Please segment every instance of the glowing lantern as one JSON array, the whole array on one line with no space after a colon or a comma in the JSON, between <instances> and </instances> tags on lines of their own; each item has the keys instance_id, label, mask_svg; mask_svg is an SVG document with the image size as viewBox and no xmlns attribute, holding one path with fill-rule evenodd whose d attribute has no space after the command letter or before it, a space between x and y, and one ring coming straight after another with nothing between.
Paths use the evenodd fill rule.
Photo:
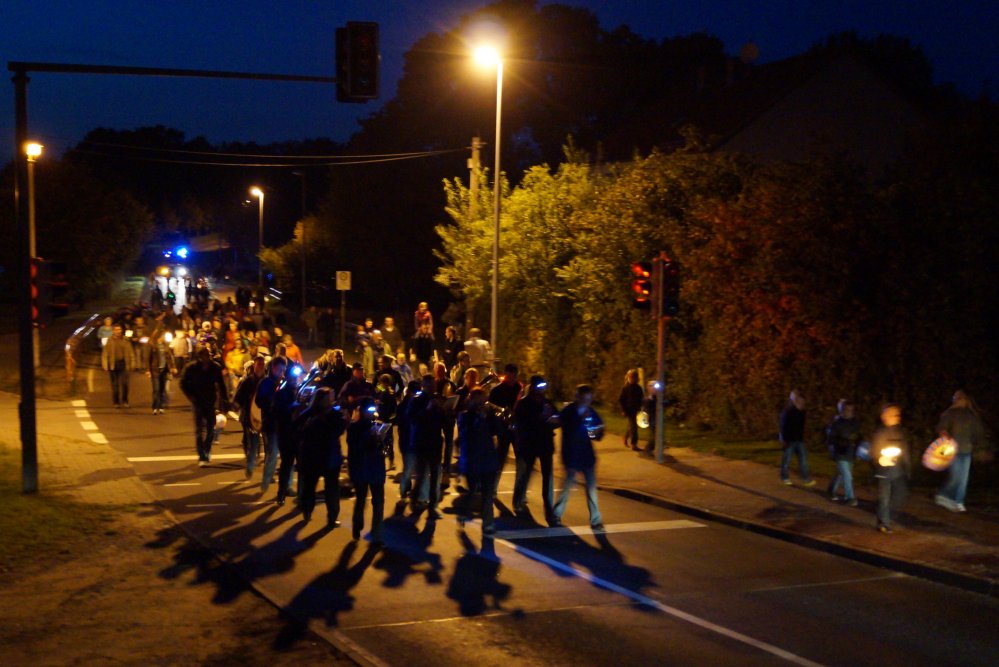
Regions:
<instances>
[{"instance_id":1,"label":"glowing lantern","mask_svg":"<svg viewBox=\"0 0 999 667\"><path fill-rule=\"evenodd\" d=\"M923 466L931 470L940 471L947 469L953 461L957 452L957 443L952 439L946 436L941 436L932 442L927 448L923 455L922 460Z\"/></svg>"}]
</instances>

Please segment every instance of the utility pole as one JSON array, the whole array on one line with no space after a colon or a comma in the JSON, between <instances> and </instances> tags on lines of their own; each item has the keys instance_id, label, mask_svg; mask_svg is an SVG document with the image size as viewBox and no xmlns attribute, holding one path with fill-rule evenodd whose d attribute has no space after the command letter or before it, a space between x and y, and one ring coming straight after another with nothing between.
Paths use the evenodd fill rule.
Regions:
<instances>
[{"instance_id":1,"label":"utility pole","mask_svg":"<svg viewBox=\"0 0 999 667\"><path fill-rule=\"evenodd\" d=\"M656 440L655 444L656 460L660 464L664 462L664 445L665 371L666 343L666 328L669 318L663 311L663 296L665 283L664 274L664 266L669 257L662 250L654 263L655 283L655 297L653 301L654 315L657 322L657 356L655 434Z\"/></svg>"},{"instance_id":2,"label":"utility pole","mask_svg":"<svg viewBox=\"0 0 999 667\"><path fill-rule=\"evenodd\" d=\"M307 291L306 268L306 258L307 254L306 247L306 172L297 170L292 173L301 178L301 219L302 223L301 242L301 255L300 259L301 263L301 306L303 314L307 308Z\"/></svg>"}]
</instances>

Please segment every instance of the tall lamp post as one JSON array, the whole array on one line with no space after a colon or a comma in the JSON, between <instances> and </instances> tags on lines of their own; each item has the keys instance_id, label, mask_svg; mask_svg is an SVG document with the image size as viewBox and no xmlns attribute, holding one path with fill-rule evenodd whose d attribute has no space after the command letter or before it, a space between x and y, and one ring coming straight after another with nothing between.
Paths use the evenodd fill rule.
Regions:
<instances>
[{"instance_id":1,"label":"tall lamp post","mask_svg":"<svg viewBox=\"0 0 999 667\"><path fill-rule=\"evenodd\" d=\"M500 150L501 128L503 71L503 62L498 51L494 47L482 46L475 50L475 59L482 65L495 66L497 78L496 101L496 115L494 173L494 220L492 265L490 345L496 358L498 349L498 316L499 252L501 195L500 186L501 182L500 175L501 154Z\"/></svg>"},{"instance_id":2,"label":"tall lamp post","mask_svg":"<svg viewBox=\"0 0 999 667\"><path fill-rule=\"evenodd\" d=\"M33 142L25 145L25 153L27 160L27 187L29 230L29 252L32 259L37 259L35 190L34 183L35 162L42 153L43 145ZM33 363L35 368L40 367L40 333L37 325L32 330Z\"/></svg>"},{"instance_id":3,"label":"tall lamp post","mask_svg":"<svg viewBox=\"0 0 999 667\"><path fill-rule=\"evenodd\" d=\"M301 251L300 256L301 266L301 308L304 313L307 308L307 291L306 268L306 172L297 170L291 173L301 178L301 207L302 233L300 241L300 245Z\"/></svg>"},{"instance_id":4,"label":"tall lamp post","mask_svg":"<svg viewBox=\"0 0 999 667\"><path fill-rule=\"evenodd\" d=\"M264 204L265 195L262 189L258 186L253 186L249 191L251 195L259 199L258 230L258 289L262 290L263 286L263 274L261 253L263 248L263 226Z\"/></svg>"}]
</instances>

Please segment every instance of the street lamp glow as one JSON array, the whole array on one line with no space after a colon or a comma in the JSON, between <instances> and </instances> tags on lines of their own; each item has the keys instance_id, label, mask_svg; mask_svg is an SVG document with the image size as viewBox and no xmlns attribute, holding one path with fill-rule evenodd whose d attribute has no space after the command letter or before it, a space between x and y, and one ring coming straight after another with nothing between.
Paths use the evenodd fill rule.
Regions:
<instances>
[{"instance_id":1,"label":"street lamp glow","mask_svg":"<svg viewBox=\"0 0 999 667\"><path fill-rule=\"evenodd\" d=\"M254 185L249 191L251 195L255 197L262 198L264 194L262 190L258 187Z\"/></svg>"},{"instance_id":2,"label":"street lamp glow","mask_svg":"<svg viewBox=\"0 0 999 667\"><path fill-rule=\"evenodd\" d=\"M30 142L25 145L25 153L30 162L41 156L44 146L35 142Z\"/></svg>"},{"instance_id":3,"label":"street lamp glow","mask_svg":"<svg viewBox=\"0 0 999 667\"><path fill-rule=\"evenodd\" d=\"M261 255L263 248L263 228L264 206L265 197L262 188L258 186L252 186L249 191L252 196L257 197L259 201L258 218L258 289L262 289L263 285L263 268Z\"/></svg>"},{"instance_id":4,"label":"street lamp glow","mask_svg":"<svg viewBox=\"0 0 999 667\"><path fill-rule=\"evenodd\" d=\"M476 48L474 52L474 57L477 63L484 66L497 66L500 61L500 56L498 50L494 47L482 45Z\"/></svg>"}]
</instances>

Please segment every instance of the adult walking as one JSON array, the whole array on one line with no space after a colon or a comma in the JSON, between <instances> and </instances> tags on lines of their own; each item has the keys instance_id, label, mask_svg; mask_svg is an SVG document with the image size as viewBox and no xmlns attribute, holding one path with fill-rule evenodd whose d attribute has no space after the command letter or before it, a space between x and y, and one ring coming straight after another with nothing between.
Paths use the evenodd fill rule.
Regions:
<instances>
[{"instance_id":1,"label":"adult walking","mask_svg":"<svg viewBox=\"0 0 999 667\"><path fill-rule=\"evenodd\" d=\"M242 428L242 445L244 449L245 461L245 476L247 480L252 477L257 458L259 454L261 439L261 432L255 429L251 417L252 405L258 384L266 374L266 360L262 355L258 355L253 361L251 368L244 376L237 386L234 397L234 402L239 408L239 418Z\"/></svg>"},{"instance_id":2,"label":"adult walking","mask_svg":"<svg viewBox=\"0 0 999 667\"><path fill-rule=\"evenodd\" d=\"M150 345L150 353L147 360L146 375L151 378L152 392L152 415L163 414L166 403L167 384L170 377L177 374L177 370L173 354L165 339L165 332L161 329L154 332Z\"/></svg>"},{"instance_id":3,"label":"adult walking","mask_svg":"<svg viewBox=\"0 0 999 667\"><path fill-rule=\"evenodd\" d=\"M603 532L604 528L597 500L597 488L595 472L596 459L592 441L603 439L603 423L598 413L592 408L593 396L593 388L586 384L577 386L574 401L562 409L559 415L562 431L562 460L566 470L566 478L561 492L553 510L553 520L549 525L556 526L561 525L561 518L564 514L569 494L576 480L577 474L582 474L585 481L591 529L596 532Z\"/></svg>"},{"instance_id":4,"label":"adult walking","mask_svg":"<svg viewBox=\"0 0 999 667\"><path fill-rule=\"evenodd\" d=\"M115 324L112 328L112 335L107 340L102 351L101 363L104 370L108 372L111 385L113 405L117 408L129 408L129 372L134 369L134 351L131 343L124 335L124 330L121 324Z\"/></svg>"},{"instance_id":5,"label":"adult walking","mask_svg":"<svg viewBox=\"0 0 999 667\"><path fill-rule=\"evenodd\" d=\"M517 465L513 499L514 510L519 513L527 510L526 494L535 462L539 460L542 476L542 495L545 519L551 525L555 523L554 510L553 474L554 432L559 426L558 411L545 395L547 383L541 375L534 375L530 379L526 395L517 404L514 411L514 422L516 439Z\"/></svg>"},{"instance_id":6,"label":"adult walking","mask_svg":"<svg viewBox=\"0 0 999 667\"><path fill-rule=\"evenodd\" d=\"M221 366L212 360L211 352L204 346L196 351L196 359L185 367L180 383L181 389L192 405L195 428L196 445L200 468L211 462L211 448L215 438L215 429L216 409L225 412L227 392Z\"/></svg>"},{"instance_id":7,"label":"adult walking","mask_svg":"<svg viewBox=\"0 0 999 667\"><path fill-rule=\"evenodd\" d=\"M810 475L807 459L807 451L804 443L806 408L806 402L804 394L797 388L790 392L788 403L779 415L779 438L782 448L782 455L780 473L781 482L786 485L791 485L789 469L792 456L797 456L799 465L799 472L803 485L807 487L815 486L815 482Z\"/></svg>"},{"instance_id":8,"label":"adult walking","mask_svg":"<svg viewBox=\"0 0 999 667\"><path fill-rule=\"evenodd\" d=\"M343 460L340 439L345 430L345 420L338 406L334 404L332 392L329 387L319 387L314 394L309 408L297 418L300 443L299 459L300 505L305 523L310 522L316 503L316 489L319 479L323 478L328 527L333 528L340 525L339 516L340 504L339 474Z\"/></svg>"},{"instance_id":9,"label":"adult walking","mask_svg":"<svg viewBox=\"0 0 999 667\"><path fill-rule=\"evenodd\" d=\"M637 369L630 369L625 375L625 383L620 393L618 401L622 412L626 419L627 423L626 431L623 437L624 446L629 446L634 450L638 450L639 432L637 417L643 406L645 395L639 380L639 373Z\"/></svg>"},{"instance_id":10,"label":"adult walking","mask_svg":"<svg viewBox=\"0 0 999 667\"><path fill-rule=\"evenodd\" d=\"M887 535L892 532L892 517L906 500L908 493L907 481L910 473L910 443L908 433L901 427L901 409L897 404L889 403L882 408L880 417L882 425L871 437L870 451L878 486L878 496L876 514L878 531Z\"/></svg>"},{"instance_id":11,"label":"adult walking","mask_svg":"<svg viewBox=\"0 0 999 667\"><path fill-rule=\"evenodd\" d=\"M364 510L367 497L370 491L372 509L371 538L373 544L378 545L382 544L382 526L384 515L384 487L386 478L385 458L382 452L380 440L373 427L373 420L377 409L374 400L367 396L360 399L357 407L358 413L357 418L347 429L348 461L348 474L356 492L352 523L352 536L354 540L360 539L364 523Z\"/></svg>"},{"instance_id":12,"label":"adult walking","mask_svg":"<svg viewBox=\"0 0 999 667\"><path fill-rule=\"evenodd\" d=\"M501 382L491 389L488 396L489 403L502 409L503 415L497 425L497 457L499 466L496 473L497 479L495 484L498 488L500 478L508 457L510 448L514 440L514 435L511 427L513 411L522 391L522 386L518 379L518 365L509 362L504 368L504 374ZM515 458L519 454L515 449Z\"/></svg>"},{"instance_id":13,"label":"adult walking","mask_svg":"<svg viewBox=\"0 0 999 667\"><path fill-rule=\"evenodd\" d=\"M415 487L419 495L426 493L429 519L435 520L444 518L437 507L441 496L440 482L443 447L443 428L445 416L440 400L434 394L435 384L434 375L427 374L423 376L421 384L421 393L413 398L408 410L410 428L413 450L416 458L417 480ZM418 502L414 502L414 511L418 510Z\"/></svg>"},{"instance_id":14,"label":"adult walking","mask_svg":"<svg viewBox=\"0 0 999 667\"><path fill-rule=\"evenodd\" d=\"M500 426L498 417L486 408L486 392L482 387L471 390L467 399L465 411L458 417L459 471L467 478L469 491L465 499L469 501L464 507L461 519L462 524L471 517L472 509L470 500L478 493L481 499L482 534L491 535L495 532L493 504L495 498L497 473L501 466L498 458L496 438Z\"/></svg>"},{"instance_id":15,"label":"adult walking","mask_svg":"<svg viewBox=\"0 0 999 667\"><path fill-rule=\"evenodd\" d=\"M957 443L957 452L948 470L948 479L935 496L935 503L953 512L966 512L965 502L973 450L986 444L985 428L972 399L961 389L954 393L951 406L941 416L936 430L940 435L949 437Z\"/></svg>"}]
</instances>

